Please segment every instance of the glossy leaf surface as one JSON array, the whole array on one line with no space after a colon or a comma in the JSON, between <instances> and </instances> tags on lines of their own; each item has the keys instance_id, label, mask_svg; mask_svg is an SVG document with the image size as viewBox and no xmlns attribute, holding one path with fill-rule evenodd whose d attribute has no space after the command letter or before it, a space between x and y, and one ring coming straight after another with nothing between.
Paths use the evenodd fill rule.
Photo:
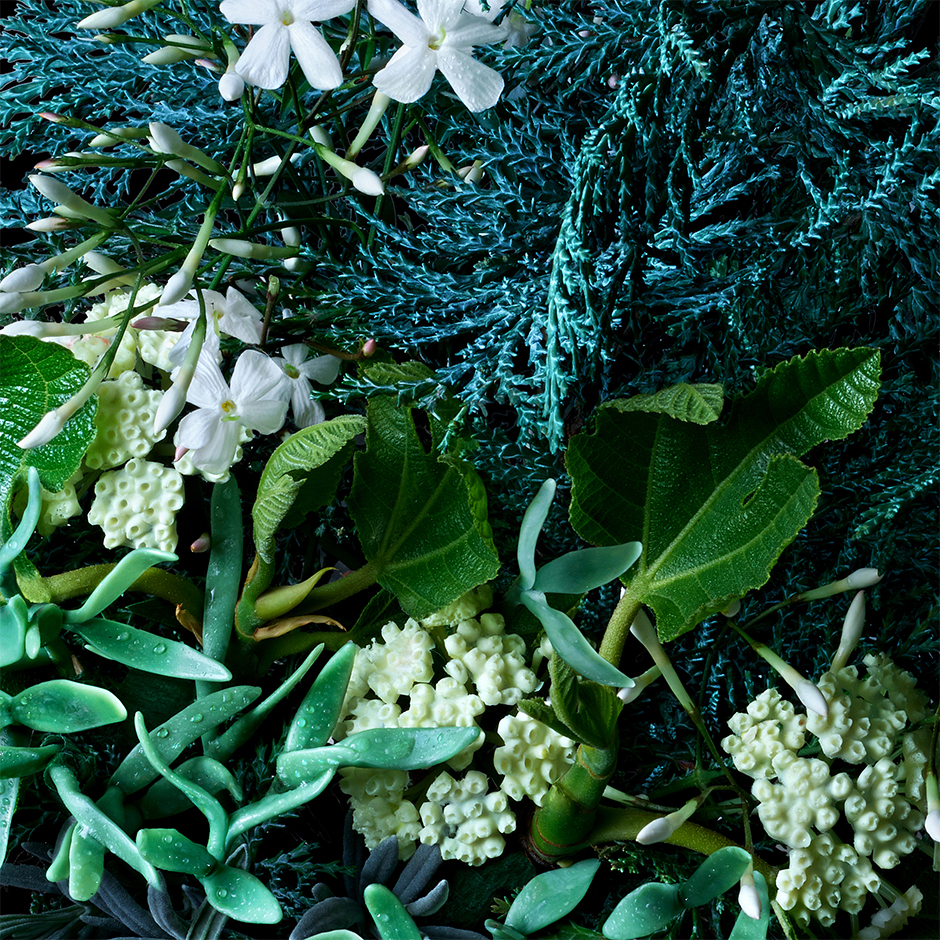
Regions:
<instances>
[{"instance_id":1,"label":"glossy leaf surface","mask_svg":"<svg viewBox=\"0 0 940 940\"><path fill-rule=\"evenodd\" d=\"M636 940L663 929L682 913L684 909L678 899L678 886L652 882L642 886L629 894L619 902L602 926L603 936L609 940Z\"/></svg>"},{"instance_id":2,"label":"glossy leaf surface","mask_svg":"<svg viewBox=\"0 0 940 940\"><path fill-rule=\"evenodd\" d=\"M139 830L136 835L136 844L142 857L156 867L165 871L187 873L198 877L209 874L217 862L204 847L194 842L175 829L152 828Z\"/></svg>"},{"instance_id":3,"label":"glossy leaf surface","mask_svg":"<svg viewBox=\"0 0 940 940\"><path fill-rule=\"evenodd\" d=\"M438 442L436 433L429 453L418 436L411 407L398 407L391 398L377 397L368 402L367 451L355 454L356 473L349 504L366 558L375 567L377 583L395 593L403 608L416 620L429 615L495 575L500 567L485 527L473 515L467 476L458 463L439 458L434 449Z\"/></svg>"},{"instance_id":4,"label":"glossy leaf surface","mask_svg":"<svg viewBox=\"0 0 940 940\"><path fill-rule=\"evenodd\" d=\"M374 883L367 886L363 892L363 901L372 917L381 940L421 940L422 934L402 903L389 888L382 884Z\"/></svg>"},{"instance_id":5,"label":"glossy leaf surface","mask_svg":"<svg viewBox=\"0 0 940 940\"><path fill-rule=\"evenodd\" d=\"M737 884L751 863L751 855L738 846L727 846L719 849L707 857L693 874L679 889L679 901L686 907L696 907L707 903Z\"/></svg>"},{"instance_id":6,"label":"glossy leaf surface","mask_svg":"<svg viewBox=\"0 0 940 940\"><path fill-rule=\"evenodd\" d=\"M795 458L824 441L844 438L863 424L876 398L880 380L879 353L871 348L813 352L784 363L762 377L753 392L735 401L722 422L699 426L661 414L632 411L624 403L610 402L599 410L595 432L573 438L565 460L572 479L571 524L582 537L595 544L612 545L639 538L644 550L627 585L628 599L654 608L661 640L672 640L733 599L766 583L771 566L811 516L819 491L815 472Z\"/></svg>"},{"instance_id":7,"label":"glossy leaf surface","mask_svg":"<svg viewBox=\"0 0 940 940\"><path fill-rule=\"evenodd\" d=\"M584 896L601 864L598 859L588 859L567 867L542 873L528 882L513 902L505 918L505 924L531 936L574 910Z\"/></svg>"},{"instance_id":8,"label":"glossy leaf surface","mask_svg":"<svg viewBox=\"0 0 940 940\"><path fill-rule=\"evenodd\" d=\"M145 672L184 679L201 679L226 682L232 678L231 673L226 667L193 648L181 642L172 640L120 623L101 618L94 618L83 624L71 624L68 629L81 636L90 652Z\"/></svg>"},{"instance_id":9,"label":"glossy leaf surface","mask_svg":"<svg viewBox=\"0 0 940 940\"><path fill-rule=\"evenodd\" d=\"M8 745L0 745L0 780L24 777L42 770L48 763L60 750L59 745L49 745L41 747L20 747Z\"/></svg>"},{"instance_id":10,"label":"glossy leaf surface","mask_svg":"<svg viewBox=\"0 0 940 940\"><path fill-rule=\"evenodd\" d=\"M238 921L257 924L277 924L282 918L282 911L279 902L267 887L256 877L245 871L225 865L220 865L217 869L200 880L210 904L217 910Z\"/></svg>"},{"instance_id":11,"label":"glossy leaf surface","mask_svg":"<svg viewBox=\"0 0 940 940\"><path fill-rule=\"evenodd\" d=\"M120 700L112 693L107 690L59 678L34 685L15 696L9 706L15 722L37 731L57 733L73 733L121 721L128 715Z\"/></svg>"}]
</instances>

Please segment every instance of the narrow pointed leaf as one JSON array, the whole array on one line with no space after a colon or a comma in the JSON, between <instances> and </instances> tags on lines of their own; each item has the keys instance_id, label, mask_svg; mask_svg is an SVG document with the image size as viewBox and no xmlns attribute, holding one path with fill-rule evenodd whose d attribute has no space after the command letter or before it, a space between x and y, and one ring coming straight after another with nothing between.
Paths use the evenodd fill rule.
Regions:
<instances>
[{"instance_id":1,"label":"narrow pointed leaf","mask_svg":"<svg viewBox=\"0 0 940 940\"><path fill-rule=\"evenodd\" d=\"M643 546L635 541L623 545L589 548L571 552L551 561L538 570L532 590L543 593L566 594L582 594L608 583L624 574L640 556Z\"/></svg>"},{"instance_id":2,"label":"narrow pointed leaf","mask_svg":"<svg viewBox=\"0 0 940 940\"><path fill-rule=\"evenodd\" d=\"M538 875L528 882L513 902L505 918L505 924L530 936L574 910L586 893L601 863L596 859L589 859L577 863L567 868L549 871Z\"/></svg>"},{"instance_id":3,"label":"narrow pointed leaf","mask_svg":"<svg viewBox=\"0 0 940 940\"><path fill-rule=\"evenodd\" d=\"M37 731L56 733L74 733L121 721L128 715L121 701L112 693L100 688L58 678L34 685L15 696L9 706L15 722Z\"/></svg>"},{"instance_id":4,"label":"narrow pointed leaf","mask_svg":"<svg viewBox=\"0 0 940 940\"><path fill-rule=\"evenodd\" d=\"M16 747L18 746L0 745L0 780L23 777L41 771L60 750L59 745L50 745L39 747Z\"/></svg>"},{"instance_id":5,"label":"narrow pointed leaf","mask_svg":"<svg viewBox=\"0 0 940 940\"><path fill-rule=\"evenodd\" d=\"M528 590L534 587L536 579L535 552L538 539L548 515L556 490L556 480L547 478L543 483L535 497L527 508L521 524L517 548L517 557L520 574L520 586L522 590Z\"/></svg>"},{"instance_id":6,"label":"narrow pointed leaf","mask_svg":"<svg viewBox=\"0 0 940 940\"><path fill-rule=\"evenodd\" d=\"M679 889L679 902L686 907L696 907L707 903L737 884L751 863L751 857L748 852L738 846L725 846L707 857L695 872Z\"/></svg>"},{"instance_id":7,"label":"narrow pointed leaf","mask_svg":"<svg viewBox=\"0 0 940 940\"><path fill-rule=\"evenodd\" d=\"M600 684L621 687L633 685L633 680L603 658L593 649L580 631L567 615L549 606L544 594L536 591L524 591L521 596L523 604L538 618L558 655L580 674Z\"/></svg>"},{"instance_id":8,"label":"narrow pointed leaf","mask_svg":"<svg viewBox=\"0 0 940 940\"><path fill-rule=\"evenodd\" d=\"M195 649L181 642L172 640L116 622L101 618L94 618L83 624L70 624L69 629L81 637L89 650L103 657L146 672L183 679L201 679L217 681L229 681L232 677L231 672L224 666Z\"/></svg>"},{"instance_id":9,"label":"narrow pointed leaf","mask_svg":"<svg viewBox=\"0 0 940 940\"><path fill-rule=\"evenodd\" d=\"M440 609L476 586L496 576L500 563L489 541L488 529L473 516L469 480L456 462L440 458L435 451L436 436L428 453L418 436L411 407L397 407L392 398L375 397L368 402L367 451L355 454L355 477L349 504L366 558L375 570L378 583L394 593L405 611L418 620ZM435 421L432 431L441 429Z\"/></svg>"},{"instance_id":10,"label":"narrow pointed leaf","mask_svg":"<svg viewBox=\"0 0 940 940\"><path fill-rule=\"evenodd\" d=\"M661 639L675 639L731 600L765 584L773 564L811 516L819 490L815 473L796 458L824 441L844 438L864 423L877 395L880 374L878 350L862 348L817 351L784 363L763 376L754 391L735 401L723 421L699 426L662 414L633 411L614 401L599 410L595 431L572 439L566 462L572 478L571 523L586 541L605 546L640 538L644 549L626 586L629 598L654 608Z\"/></svg>"}]
</instances>

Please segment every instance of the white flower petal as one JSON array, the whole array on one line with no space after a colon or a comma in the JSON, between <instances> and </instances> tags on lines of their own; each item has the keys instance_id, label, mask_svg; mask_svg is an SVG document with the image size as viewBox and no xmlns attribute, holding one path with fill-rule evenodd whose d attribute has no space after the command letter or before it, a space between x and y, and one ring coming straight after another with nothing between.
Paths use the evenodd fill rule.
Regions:
<instances>
[{"instance_id":1,"label":"white flower petal","mask_svg":"<svg viewBox=\"0 0 940 940\"><path fill-rule=\"evenodd\" d=\"M325 385L331 384L337 378L340 368L340 360L334 356L328 355L322 355L303 363L299 370L307 377Z\"/></svg>"},{"instance_id":2,"label":"white flower petal","mask_svg":"<svg viewBox=\"0 0 940 940\"><path fill-rule=\"evenodd\" d=\"M310 427L323 422L325 419L325 412L321 403L316 400L308 399L300 404L292 402L292 411L295 424L300 428Z\"/></svg>"},{"instance_id":3,"label":"white flower petal","mask_svg":"<svg viewBox=\"0 0 940 940\"><path fill-rule=\"evenodd\" d=\"M464 5L462 0L417 0L417 6L420 17L431 30L435 31L442 26L448 31L456 22Z\"/></svg>"},{"instance_id":4,"label":"white flower petal","mask_svg":"<svg viewBox=\"0 0 940 940\"><path fill-rule=\"evenodd\" d=\"M291 12L297 20L304 20L316 22L324 22L337 16L343 15L351 11L355 5L355 0L288 0Z\"/></svg>"},{"instance_id":5,"label":"white flower petal","mask_svg":"<svg viewBox=\"0 0 940 940\"><path fill-rule=\"evenodd\" d=\"M289 380L281 367L260 351L249 350L242 353L235 365L231 382L232 396L238 407L239 415L245 411L249 403L266 399L278 398L283 395L284 383Z\"/></svg>"},{"instance_id":6,"label":"white flower petal","mask_svg":"<svg viewBox=\"0 0 940 940\"><path fill-rule=\"evenodd\" d=\"M425 46L403 46L393 55L388 64L375 75L373 82L376 88L395 100L404 103L414 102L421 98L430 88L437 65L438 54Z\"/></svg>"},{"instance_id":7,"label":"white flower petal","mask_svg":"<svg viewBox=\"0 0 940 940\"><path fill-rule=\"evenodd\" d=\"M479 17L464 13L460 18L458 22L448 30L443 45L453 45L457 47L464 47L497 42L506 38L507 30L502 26L496 26Z\"/></svg>"},{"instance_id":8,"label":"white flower petal","mask_svg":"<svg viewBox=\"0 0 940 940\"><path fill-rule=\"evenodd\" d=\"M267 434L272 434L279 430L285 422L288 405L287 401L283 399L263 399L246 402L240 409L239 414L242 424L254 430Z\"/></svg>"},{"instance_id":9,"label":"white flower petal","mask_svg":"<svg viewBox=\"0 0 940 940\"><path fill-rule=\"evenodd\" d=\"M303 371L302 367L306 360L309 353L308 347L304 344L292 344L281 348L282 355L285 361Z\"/></svg>"},{"instance_id":10,"label":"white flower petal","mask_svg":"<svg viewBox=\"0 0 940 940\"><path fill-rule=\"evenodd\" d=\"M461 50L444 45L437 53L437 65L461 100L470 111L477 112L491 107L497 102L505 83L499 73L477 61L469 54Z\"/></svg>"},{"instance_id":11,"label":"white flower petal","mask_svg":"<svg viewBox=\"0 0 940 940\"><path fill-rule=\"evenodd\" d=\"M222 426L223 411L217 408L200 408L188 414L181 419L178 430L178 441L179 445L188 449L197 449L207 446L220 431Z\"/></svg>"},{"instance_id":12,"label":"white flower petal","mask_svg":"<svg viewBox=\"0 0 940 940\"><path fill-rule=\"evenodd\" d=\"M263 314L255 307L238 291L234 288L230 287L222 305L223 312L219 322L219 327L221 331L242 341L249 344L256 344L260 341L263 325Z\"/></svg>"},{"instance_id":13,"label":"white flower petal","mask_svg":"<svg viewBox=\"0 0 940 940\"><path fill-rule=\"evenodd\" d=\"M219 408L222 402L227 400L231 397L231 393L218 365L212 357L205 355L206 351L204 347L200 355L192 381L187 392L187 401L201 408Z\"/></svg>"},{"instance_id":14,"label":"white flower petal","mask_svg":"<svg viewBox=\"0 0 940 940\"><path fill-rule=\"evenodd\" d=\"M236 64L236 72L244 78L247 83L264 89L275 89L283 85L288 73L290 53L290 29L281 22L277 21L264 24L255 34Z\"/></svg>"},{"instance_id":15,"label":"white flower petal","mask_svg":"<svg viewBox=\"0 0 940 940\"><path fill-rule=\"evenodd\" d=\"M343 82L342 72L336 55L321 34L310 22L297 20L288 27L291 47L307 80L313 88L321 90L334 89Z\"/></svg>"},{"instance_id":16,"label":"white flower petal","mask_svg":"<svg viewBox=\"0 0 940 940\"><path fill-rule=\"evenodd\" d=\"M223 0L220 6L220 12L230 23L257 25L278 21L280 12L279 5L275 2L260 0Z\"/></svg>"},{"instance_id":17,"label":"white flower petal","mask_svg":"<svg viewBox=\"0 0 940 940\"><path fill-rule=\"evenodd\" d=\"M400 3L395 0L369 0L369 11L372 16L392 31L402 42L406 46L426 46L431 35L427 25L411 13Z\"/></svg>"},{"instance_id":18,"label":"white flower petal","mask_svg":"<svg viewBox=\"0 0 940 940\"><path fill-rule=\"evenodd\" d=\"M220 422L216 432L206 445L198 448L191 448L189 454L191 461L196 468L210 474L221 474L230 468L234 460L239 441L240 431L240 423L236 421Z\"/></svg>"}]
</instances>

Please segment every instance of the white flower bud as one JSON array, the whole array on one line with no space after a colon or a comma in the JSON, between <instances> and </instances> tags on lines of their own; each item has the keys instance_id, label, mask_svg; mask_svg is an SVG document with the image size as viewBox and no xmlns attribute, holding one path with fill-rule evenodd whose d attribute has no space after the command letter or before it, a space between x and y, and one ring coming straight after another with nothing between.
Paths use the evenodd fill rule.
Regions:
<instances>
[{"instance_id":1,"label":"white flower bud","mask_svg":"<svg viewBox=\"0 0 940 940\"><path fill-rule=\"evenodd\" d=\"M756 920L760 920L762 913L762 906L759 894L753 881L753 875L751 875L751 883L745 884L743 877L739 891L738 898L738 902L741 909L749 918Z\"/></svg>"},{"instance_id":2,"label":"white flower bud","mask_svg":"<svg viewBox=\"0 0 940 940\"><path fill-rule=\"evenodd\" d=\"M835 673L844 667L860 638L865 625L865 598L864 591L859 591L853 599L845 616L839 646L830 666L830 671Z\"/></svg>"},{"instance_id":3,"label":"white flower bud","mask_svg":"<svg viewBox=\"0 0 940 940\"><path fill-rule=\"evenodd\" d=\"M0 292L0 314L19 312L27 307L28 303L21 293L17 292Z\"/></svg>"},{"instance_id":4,"label":"white flower bud","mask_svg":"<svg viewBox=\"0 0 940 940\"><path fill-rule=\"evenodd\" d=\"M156 65L173 64L179 62L204 56L213 56L212 51L198 38L191 35L169 34L164 37L167 42L174 43L174 45L164 46L142 58L143 63Z\"/></svg>"},{"instance_id":5,"label":"white flower bud","mask_svg":"<svg viewBox=\"0 0 940 940\"><path fill-rule=\"evenodd\" d=\"M77 227L82 224L57 216L53 216L36 220L24 226L27 230L46 233L51 232L55 232Z\"/></svg>"},{"instance_id":6,"label":"white flower bud","mask_svg":"<svg viewBox=\"0 0 940 940\"><path fill-rule=\"evenodd\" d=\"M654 820L641 829L636 837L636 841L644 845L652 844L666 840L675 833L694 812L699 804L698 800L692 799L682 806L679 810Z\"/></svg>"},{"instance_id":7,"label":"white flower bud","mask_svg":"<svg viewBox=\"0 0 940 940\"><path fill-rule=\"evenodd\" d=\"M130 127L115 127L108 130L91 138L85 145L91 148L100 148L114 146L125 140L143 139L150 135L144 128Z\"/></svg>"},{"instance_id":8,"label":"white flower bud","mask_svg":"<svg viewBox=\"0 0 940 940\"><path fill-rule=\"evenodd\" d=\"M109 29L119 26L156 5L161 0L134 0L121 6L105 8L89 15L78 22L76 26L81 29Z\"/></svg>"},{"instance_id":9,"label":"white flower bud","mask_svg":"<svg viewBox=\"0 0 940 940\"><path fill-rule=\"evenodd\" d=\"M175 303L183 299L192 287L193 277L187 270L181 269L169 279L166 285L159 301L159 305L167 305Z\"/></svg>"},{"instance_id":10,"label":"white flower bud","mask_svg":"<svg viewBox=\"0 0 940 940\"><path fill-rule=\"evenodd\" d=\"M854 589L864 588L878 583L883 578L876 569L864 568L853 572L847 577L817 588L800 593L797 598L805 601L821 599Z\"/></svg>"},{"instance_id":11,"label":"white flower bud","mask_svg":"<svg viewBox=\"0 0 940 940\"><path fill-rule=\"evenodd\" d=\"M15 269L0 281L0 292L19 292L37 290L41 285L46 275L46 270L40 265L31 263L19 268Z\"/></svg>"},{"instance_id":12,"label":"white flower bud","mask_svg":"<svg viewBox=\"0 0 940 940\"><path fill-rule=\"evenodd\" d=\"M851 573L845 580L847 585L847 589L857 589L864 588L875 585L881 581L883 576L879 574L878 570L873 568L861 568Z\"/></svg>"},{"instance_id":13,"label":"white flower bud","mask_svg":"<svg viewBox=\"0 0 940 940\"><path fill-rule=\"evenodd\" d=\"M186 393L188 389L188 383L184 384L176 380L163 395L159 403L154 419L153 433L154 437L159 437L180 413L186 402Z\"/></svg>"},{"instance_id":14,"label":"white flower bud","mask_svg":"<svg viewBox=\"0 0 940 940\"><path fill-rule=\"evenodd\" d=\"M370 169L357 167L355 171L349 177L350 181L355 189L365 194L373 196L378 196L384 194L384 186L380 178L375 172Z\"/></svg>"},{"instance_id":15,"label":"white flower bud","mask_svg":"<svg viewBox=\"0 0 940 940\"><path fill-rule=\"evenodd\" d=\"M458 176L467 183L476 184L482 181L484 175L483 168L483 163L479 160L475 160L471 165L461 168L456 171Z\"/></svg>"},{"instance_id":16,"label":"white flower bud","mask_svg":"<svg viewBox=\"0 0 940 940\"><path fill-rule=\"evenodd\" d=\"M819 688L814 684L808 680L804 679L793 686L794 692L807 709L819 715L825 719L828 715L828 703L825 697Z\"/></svg>"},{"instance_id":17,"label":"white flower bud","mask_svg":"<svg viewBox=\"0 0 940 940\"><path fill-rule=\"evenodd\" d=\"M309 129L309 134L315 143L325 147L330 150L334 149L330 136L321 125L317 124Z\"/></svg>"},{"instance_id":18,"label":"white flower bud","mask_svg":"<svg viewBox=\"0 0 940 940\"><path fill-rule=\"evenodd\" d=\"M34 175L29 177L30 183L43 195L60 206L84 218L92 219L108 227L114 227L115 219L110 213L91 204L75 193L63 183L47 176Z\"/></svg>"},{"instance_id":19,"label":"white flower bud","mask_svg":"<svg viewBox=\"0 0 940 940\"><path fill-rule=\"evenodd\" d=\"M256 177L272 176L280 167L282 163L282 158L278 156L273 156L257 163L252 166L252 171ZM300 154L293 154L289 159L292 164L300 157Z\"/></svg>"},{"instance_id":20,"label":"white flower bud","mask_svg":"<svg viewBox=\"0 0 940 940\"><path fill-rule=\"evenodd\" d=\"M18 442L18 447L25 450L40 446L50 441L60 433L71 414L63 414L60 409L55 409L46 413L33 430Z\"/></svg>"},{"instance_id":21,"label":"white flower bud","mask_svg":"<svg viewBox=\"0 0 940 940\"><path fill-rule=\"evenodd\" d=\"M935 809L928 813L925 822L925 829L928 834L935 842L940 843L940 809Z\"/></svg>"},{"instance_id":22,"label":"white flower bud","mask_svg":"<svg viewBox=\"0 0 940 940\"><path fill-rule=\"evenodd\" d=\"M229 101L235 101L241 98L245 89L245 83L243 78L230 68L221 77L218 84L219 91L224 100Z\"/></svg>"},{"instance_id":23,"label":"white flower bud","mask_svg":"<svg viewBox=\"0 0 940 940\"><path fill-rule=\"evenodd\" d=\"M221 252L248 259L269 260L293 256L297 253L294 247L280 247L238 239L222 237L209 240L209 246Z\"/></svg>"},{"instance_id":24,"label":"white flower bud","mask_svg":"<svg viewBox=\"0 0 940 940\"><path fill-rule=\"evenodd\" d=\"M47 328L52 325L42 321L30 320L20 320L9 324L0 329L0 335L12 336L23 335L28 335L38 337L53 335L49 333Z\"/></svg>"}]
</instances>

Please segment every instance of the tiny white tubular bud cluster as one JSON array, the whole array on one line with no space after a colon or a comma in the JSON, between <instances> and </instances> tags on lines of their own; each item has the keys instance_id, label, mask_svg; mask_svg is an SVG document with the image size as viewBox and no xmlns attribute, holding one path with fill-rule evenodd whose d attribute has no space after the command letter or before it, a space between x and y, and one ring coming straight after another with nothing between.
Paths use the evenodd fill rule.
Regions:
<instances>
[{"instance_id":1,"label":"tiny white tubular bud cluster","mask_svg":"<svg viewBox=\"0 0 940 940\"><path fill-rule=\"evenodd\" d=\"M197 148L184 142L179 134L167 125L160 122L151 122L149 126L151 147L157 152L169 154L189 160L218 175L226 175L226 170L222 165Z\"/></svg>"},{"instance_id":2,"label":"tiny white tubular bud cluster","mask_svg":"<svg viewBox=\"0 0 940 940\"><path fill-rule=\"evenodd\" d=\"M41 285L46 275L46 269L38 264L30 263L22 267L14 269L0 281L0 292L20 292L37 290Z\"/></svg>"},{"instance_id":3,"label":"tiny white tubular bud cluster","mask_svg":"<svg viewBox=\"0 0 940 940\"><path fill-rule=\"evenodd\" d=\"M811 590L800 593L797 598L805 601L821 599L851 590L867 588L880 582L883 576L876 569L870 568L862 568L853 572L847 577Z\"/></svg>"},{"instance_id":4,"label":"tiny white tubular bud cluster","mask_svg":"<svg viewBox=\"0 0 940 940\"><path fill-rule=\"evenodd\" d=\"M674 834L694 812L698 806L698 800L692 799L682 806L679 810L654 820L641 829L636 837L636 841L641 844L646 845L664 841Z\"/></svg>"},{"instance_id":5,"label":"tiny white tubular bud cluster","mask_svg":"<svg viewBox=\"0 0 940 940\"><path fill-rule=\"evenodd\" d=\"M76 24L77 28L86 29L109 29L119 26L155 6L161 0L134 0L121 6L107 7L84 18Z\"/></svg>"},{"instance_id":6,"label":"tiny white tubular bud cluster","mask_svg":"<svg viewBox=\"0 0 940 940\"><path fill-rule=\"evenodd\" d=\"M285 247L280 247L238 239L222 237L209 240L209 246L216 250L242 258L260 260L272 260L296 255L296 248L291 246Z\"/></svg>"},{"instance_id":7,"label":"tiny white tubular bud cluster","mask_svg":"<svg viewBox=\"0 0 940 940\"><path fill-rule=\"evenodd\" d=\"M846 665L860 638L865 625L865 598L864 591L859 591L853 599L845 616L839 645L830 667L831 672L836 673Z\"/></svg>"},{"instance_id":8,"label":"tiny white tubular bud cluster","mask_svg":"<svg viewBox=\"0 0 940 940\"><path fill-rule=\"evenodd\" d=\"M143 57L141 61L147 64L158 65L172 64L183 61L203 57L214 57L212 50L200 39L192 35L174 34L168 34L163 38L172 45L164 46Z\"/></svg>"},{"instance_id":9,"label":"tiny white tubular bud cluster","mask_svg":"<svg viewBox=\"0 0 940 940\"><path fill-rule=\"evenodd\" d=\"M753 865L751 865L741 878L738 899L739 907L750 919L759 920L762 914L762 906L760 896L756 887L753 871Z\"/></svg>"},{"instance_id":10,"label":"tiny white tubular bud cluster","mask_svg":"<svg viewBox=\"0 0 940 940\"><path fill-rule=\"evenodd\" d=\"M110 228L115 226L116 221L111 213L89 203L63 183L55 179L38 175L29 176L30 183L43 195L62 208L73 214L82 218L90 219Z\"/></svg>"}]
</instances>

